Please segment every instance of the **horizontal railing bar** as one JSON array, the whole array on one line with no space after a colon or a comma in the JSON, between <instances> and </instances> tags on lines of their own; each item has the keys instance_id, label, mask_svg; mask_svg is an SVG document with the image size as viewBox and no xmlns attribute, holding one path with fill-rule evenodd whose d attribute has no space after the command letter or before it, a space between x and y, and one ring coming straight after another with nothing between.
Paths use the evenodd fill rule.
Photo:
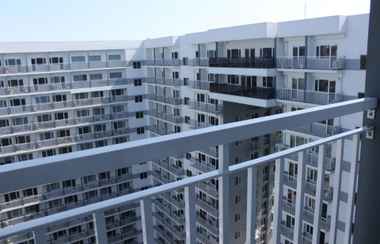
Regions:
<instances>
[{"instance_id":1,"label":"horizontal railing bar","mask_svg":"<svg viewBox=\"0 0 380 244\"><path fill-rule=\"evenodd\" d=\"M35 230L48 225L59 223L71 218L79 218L94 212L105 211L109 209L116 208L123 205L138 201L145 198L150 197L172 191L181 188L199 183L208 180L222 176L224 174L230 174L250 168L294 153L312 148L316 146L346 138L354 135L363 133L367 129L363 128L359 128L322 139L292 148L255 159L240 163L235 165L229 166L228 171L223 172L219 170L215 170L205 173L162 185L154 187L115 198L103 201L58 213L10 226L0 229L0 239L2 239L15 235Z\"/></svg>"},{"instance_id":2,"label":"horizontal railing bar","mask_svg":"<svg viewBox=\"0 0 380 244\"><path fill-rule=\"evenodd\" d=\"M372 109L377 106L377 98L362 98L343 102L310 108L302 110L231 123L195 130L130 142L66 154L9 164L0 167L0 193L10 192L15 190L67 179L78 178L84 175L89 175L113 169L131 166L136 163L164 158L164 157L182 155L186 152L200 150L213 146L259 136L285 129L292 129L312 123Z\"/></svg>"}]
</instances>

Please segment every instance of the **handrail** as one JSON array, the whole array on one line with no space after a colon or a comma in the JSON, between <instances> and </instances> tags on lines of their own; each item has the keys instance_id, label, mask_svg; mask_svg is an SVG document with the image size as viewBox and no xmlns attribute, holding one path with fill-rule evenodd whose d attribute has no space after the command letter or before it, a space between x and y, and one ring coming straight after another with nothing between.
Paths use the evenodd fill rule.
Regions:
<instances>
[{"instance_id":1,"label":"handrail","mask_svg":"<svg viewBox=\"0 0 380 244\"><path fill-rule=\"evenodd\" d=\"M373 109L377 106L377 99L371 98L362 98L349 101L310 108L302 110L225 124L158 137L135 141L66 154L14 163L0 167L0 193L8 192L37 185L80 177L84 175L96 174L114 168L128 167L136 163L158 159L170 156L182 155L186 152L200 150L213 146L233 142L263 135L286 129L294 129L314 122ZM103 162L111 162L106 164Z\"/></svg>"},{"instance_id":2,"label":"handrail","mask_svg":"<svg viewBox=\"0 0 380 244\"><path fill-rule=\"evenodd\" d=\"M365 132L367 128L359 128L353 130L329 137L282 151L234 165L228 167L228 170L214 170L200 175L194 176L177 181L154 187L108 200L103 201L55 214L10 226L0 229L0 239L5 238L22 233L39 230L41 227L61 222L71 218L79 218L92 213L105 211L109 209L115 208L126 204L144 199L180 188L182 188L196 184L204 181L234 173L268 162L302 151L324 144L344 139L351 136L360 134Z\"/></svg>"}]
</instances>

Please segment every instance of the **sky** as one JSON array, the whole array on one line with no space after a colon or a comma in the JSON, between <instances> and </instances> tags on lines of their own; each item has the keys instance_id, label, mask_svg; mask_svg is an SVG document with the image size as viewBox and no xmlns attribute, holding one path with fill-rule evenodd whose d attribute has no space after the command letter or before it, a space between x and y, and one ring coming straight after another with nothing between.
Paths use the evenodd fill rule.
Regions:
<instances>
[{"instance_id":1,"label":"sky","mask_svg":"<svg viewBox=\"0 0 380 244\"><path fill-rule=\"evenodd\" d=\"M177 35L223 27L262 22L271 22L301 19L305 18L305 1L307 1L306 14L307 18L335 15L347 15L369 13L370 0L0 0L0 21L1 25L0 36L0 42L9 41L72 41L95 40L139 40L164 36Z\"/></svg>"}]
</instances>

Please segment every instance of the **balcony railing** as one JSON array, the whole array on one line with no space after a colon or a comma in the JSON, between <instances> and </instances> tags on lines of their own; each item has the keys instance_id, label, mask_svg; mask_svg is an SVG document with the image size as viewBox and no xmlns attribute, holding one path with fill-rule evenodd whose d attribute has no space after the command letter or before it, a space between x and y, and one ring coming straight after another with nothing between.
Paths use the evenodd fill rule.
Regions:
<instances>
[{"instance_id":1,"label":"balcony railing","mask_svg":"<svg viewBox=\"0 0 380 244\"><path fill-rule=\"evenodd\" d=\"M343 101L352 99L356 98L354 96L350 96L334 93L321 92L313 91L302 90L284 89L276 89L276 98L280 100L294 101L297 102L307 103L320 105L324 105Z\"/></svg>"},{"instance_id":2,"label":"balcony railing","mask_svg":"<svg viewBox=\"0 0 380 244\"><path fill-rule=\"evenodd\" d=\"M181 105L183 102L181 98L174 97L170 97L156 94L149 94L148 97L149 100L155 101L163 103L166 103L174 105Z\"/></svg>"},{"instance_id":3,"label":"balcony railing","mask_svg":"<svg viewBox=\"0 0 380 244\"><path fill-rule=\"evenodd\" d=\"M190 102L189 104L191 109L198 110L209 113L217 114L221 114L223 111L223 105L219 104L202 103L200 102Z\"/></svg>"},{"instance_id":4,"label":"balcony railing","mask_svg":"<svg viewBox=\"0 0 380 244\"><path fill-rule=\"evenodd\" d=\"M162 85L173 86L178 87L176 86L181 86L185 85L183 80L175 79L177 80L172 79L168 79L154 78L147 78L146 80L145 78L145 83L152 84Z\"/></svg>"},{"instance_id":5,"label":"balcony railing","mask_svg":"<svg viewBox=\"0 0 380 244\"><path fill-rule=\"evenodd\" d=\"M275 59L273 58L229 58L222 57L218 58L209 58L209 66L212 67L222 67L241 68L261 68L268 69L275 68Z\"/></svg>"},{"instance_id":6,"label":"balcony railing","mask_svg":"<svg viewBox=\"0 0 380 244\"><path fill-rule=\"evenodd\" d=\"M339 70L344 69L345 65L345 59L342 57L312 57L308 56L310 57L278 57L276 62L277 64L277 68L281 69L302 69L323 70Z\"/></svg>"},{"instance_id":7,"label":"balcony railing","mask_svg":"<svg viewBox=\"0 0 380 244\"><path fill-rule=\"evenodd\" d=\"M206 225L214 234L219 236L219 243L224 244L230 243L231 233L230 176L238 172L247 171L247 203L246 230L248 243L254 243L256 227L256 211L250 211L256 208L256 192L255 181L257 166L276 161L276 169L283 167L283 160L286 156L297 153L302 153L316 147L323 153L324 145L337 143L338 151L343 150L345 139L354 142L354 148L359 148L360 135L366 132L367 128L358 128L353 130L345 132L262 157L237 164L229 165L229 161L225 159L219 161L219 169L122 196L32 220L0 229L0 239L5 239L16 235L33 232L36 243L44 243L46 239L47 228L52 225L86 216L92 216L95 227L95 235L98 243L107 243L107 237L104 216L104 212L127 204L140 203L143 242L147 244L154 243L153 226L153 217L158 215L152 212L152 198L171 192L184 189L185 217L185 229L179 228L173 229L173 233L179 235L188 243L192 243L196 238L196 222ZM11 164L0 167L0 193L4 193L64 180L76 178L117 168L128 167L140 162L150 161L174 155L182 155L187 152L192 151L202 150L211 146L222 145L221 149L233 142L260 136L280 130L296 128L304 124L374 109L377 105L376 99L363 98L345 102L310 108L303 110L237 122L161 137L157 137L68 154ZM197 214L195 206L196 201L195 187L216 178L218 178L219 222ZM293 236L293 227L290 231L282 228L281 215L275 206L273 236L278 243L278 233L285 233ZM281 198L276 197L275 202L276 207L281 202ZM163 219L158 219L164 226L167 222ZM337 163L342 164L342 156Z\"/></svg>"},{"instance_id":8,"label":"balcony railing","mask_svg":"<svg viewBox=\"0 0 380 244\"><path fill-rule=\"evenodd\" d=\"M126 67L130 65L130 61L112 61L110 62L89 62L65 64L50 64L28 65L24 65L4 66L0 67L0 74L10 74L19 73L40 72L45 72L65 70L77 70L84 69L103 68L107 68Z\"/></svg>"},{"instance_id":9,"label":"balcony railing","mask_svg":"<svg viewBox=\"0 0 380 244\"><path fill-rule=\"evenodd\" d=\"M177 66L181 65L181 60L179 59L156 59L154 60L146 60L144 61L144 65L153 66Z\"/></svg>"},{"instance_id":10,"label":"balcony railing","mask_svg":"<svg viewBox=\"0 0 380 244\"><path fill-rule=\"evenodd\" d=\"M169 121L176 124L181 124L183 121L183 117L179 115L175 115L175 114L163 111L152 110L148 112L148 115L153 117L168 121Z\"/></svg>"},{"instance_id":11,"label":"balcony railing","mask_svg":"<svg viewBox=\"0 0 380 244\"><path fill-rule=\"evenodd\" d=\"M210 86L210 92L221 93L230 95L234 95L248 97L262 99L274 99L276 94L274 88L263 88L259 87L251 88L247 88L236 85L225 84L217 83L211 83Z\"/></svg>"}]
</instances>

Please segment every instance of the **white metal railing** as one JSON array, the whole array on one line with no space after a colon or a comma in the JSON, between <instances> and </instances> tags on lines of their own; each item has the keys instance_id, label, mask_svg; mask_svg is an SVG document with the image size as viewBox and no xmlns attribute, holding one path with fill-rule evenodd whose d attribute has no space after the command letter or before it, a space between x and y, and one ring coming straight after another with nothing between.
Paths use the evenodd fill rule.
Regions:
<instances>
[{"instance_id":1,"label":"white metal railing","mask_svg":"<svg viewBox=\"0 0 380 244\"><path fill-rule=\"evenodd\" d=\"M0 193L10 192L15 190L70 178L80 177L112 168L126 167L137 162L152 160L172 155L181 155L185 152L199 150L215 145L226 145L232 142L266 134L279 130L288 129L299 126L304 123L308 123L368 110L376 107L376 99L363 98L351 101L323 106L244 121L170 135L142 140L63 155L7 165L0 167ZM219 213L217 234L219 235L219 242L224 244L229 242L229 190L229 175L240 171L247 170L247 205L252 207L248 209L246 227L247 243L255 243L255 231L256 211L251 211L255 206L256 189L252 184L256 176L256 166L269 162L278 161L289 155L305 151L317 147L323 152L325 144L339 142L342 146L342 140L360 135L365 132L366 128L359 128L345 132L255 159L229 166L227 160L222 158L218 169L202 174L122 196L21 223L0 229L0 240L5 238L24 233L33 232L37 242L46 243L46 227L53 224L85 216L92 215L95 223L95 235L99 243L107 243L107 238L104 217L104 211L112 209L127 204L139 202L141 213L143 241L147 244L153 243L152 197L180 189L184 189L185 201L185 211L186 243L195 243L196 235L196 212L194 206L196 201L195 186L203 182L218 178Z\"/></svg>"}]
</instances>

